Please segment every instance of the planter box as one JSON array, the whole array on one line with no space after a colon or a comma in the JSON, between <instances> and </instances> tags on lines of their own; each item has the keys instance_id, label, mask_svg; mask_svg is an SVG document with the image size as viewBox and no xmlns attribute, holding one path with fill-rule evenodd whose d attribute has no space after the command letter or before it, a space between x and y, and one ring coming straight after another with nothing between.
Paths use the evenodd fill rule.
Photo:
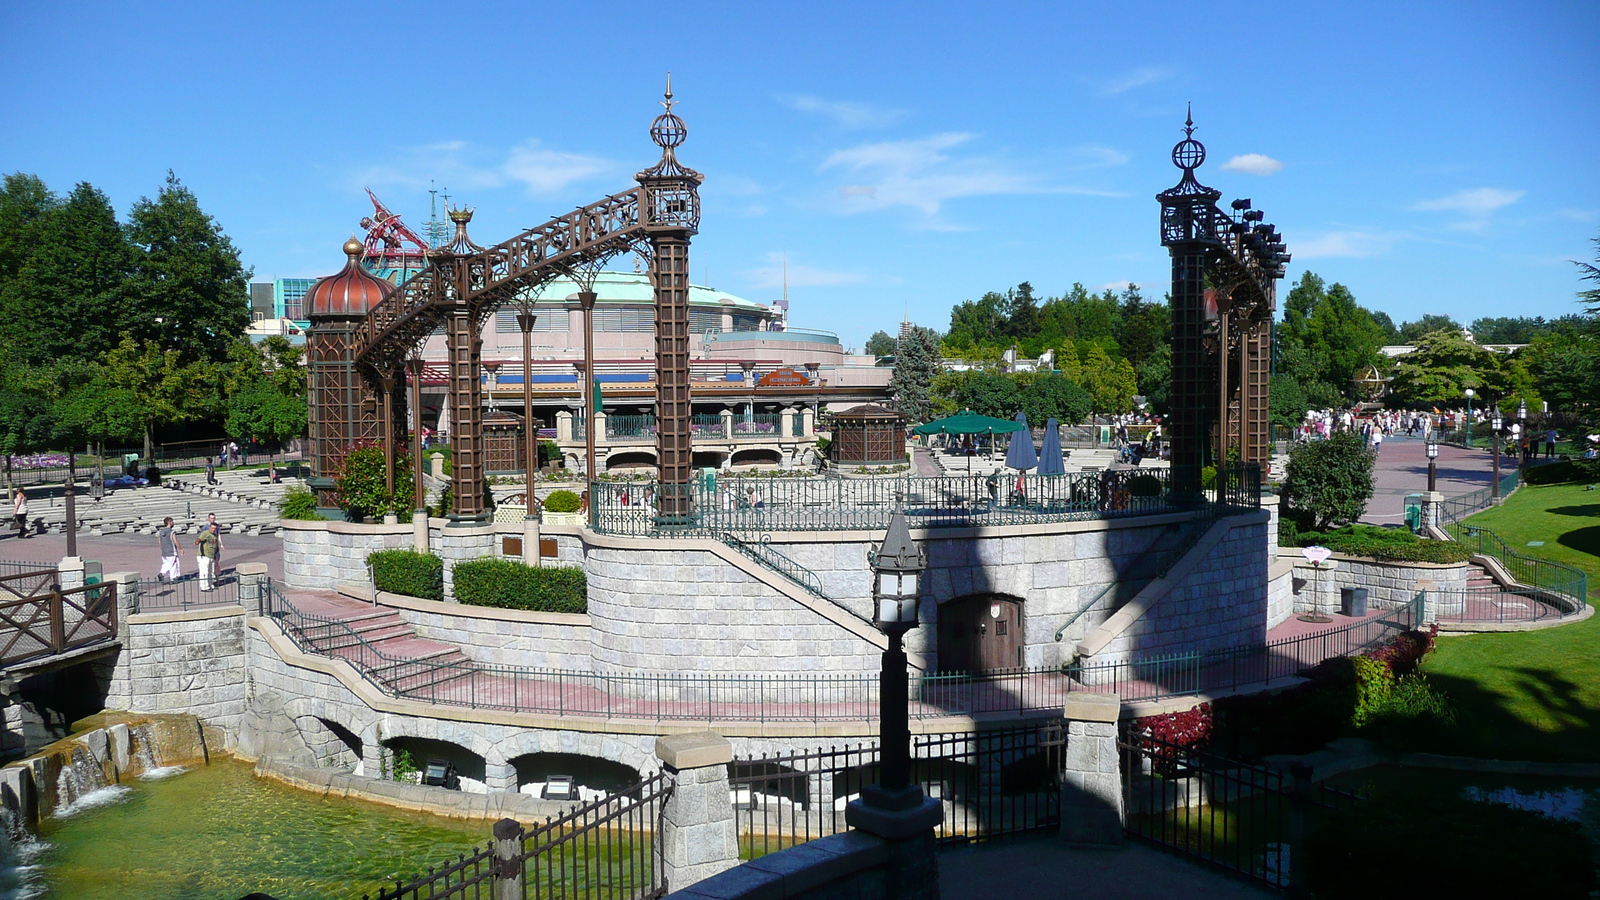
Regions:
<instances>
[{"instance_id":1,"label":"planter box","mask_svg":"<svg viewBox=\"0 0 1600 900\"><path fill-rule=\"evenodd\" d=\"M576 527L584 525L586 515L581 512L552 512L544 509L541 513L541 523L549 525L563 525Z\"/></svg>"}]
</instances>

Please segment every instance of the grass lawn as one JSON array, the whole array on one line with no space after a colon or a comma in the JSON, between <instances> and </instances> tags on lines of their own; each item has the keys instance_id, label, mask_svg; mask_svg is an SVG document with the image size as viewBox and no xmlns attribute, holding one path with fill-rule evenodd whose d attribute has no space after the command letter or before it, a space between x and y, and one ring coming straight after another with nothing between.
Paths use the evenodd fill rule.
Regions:
<instances>
[{"instance_id":1,"label":"grass lawn","mask_svg":"<svg viewBox=\"0 0 1600 900\"><path fill-rule=\"evenodd\" d=\"M1534 632L1444 637L1424 668L1431 682L1448 694L1458 710L1458 733L1437 752L1506 759L1600 762L1600 619L1599 615L1577 624ZM1579 484L1522 487L1500 507L1471 517L1470 522L1491 529L1518 551L1575 566L1588 573L1591 599L1600 580L1600 495ZM1543 546L1527 547L1528 541L1544 541Z\"/></svg>"}]
</instances>

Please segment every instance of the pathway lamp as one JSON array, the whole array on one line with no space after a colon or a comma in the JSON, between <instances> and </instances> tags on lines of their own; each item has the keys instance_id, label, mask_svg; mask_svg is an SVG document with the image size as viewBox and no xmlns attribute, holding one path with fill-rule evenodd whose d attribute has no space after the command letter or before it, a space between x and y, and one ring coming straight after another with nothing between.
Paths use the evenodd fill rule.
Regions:
<instances>
[{"instance_id":1,"label":"pathway lamp","mask_svg":"<svg viewBox=\"0 0 1600 900\"><path fill-rule=\"evenodd\" d=\"M1527 433L1528 425L1526 421L1527 407L1525 399L1520 399L1517 410L1519 447L1521 464L1525 464L1527 460L1527 451L1521 448L1536 447L1533 437Z\"/></svg>"},{"instance_id":2,"label":"pathway lamp","mask_svg":"<svg viewBox=\"0 0 1600 900\"><path fill-rule=\"evenodd\" d=\"M1500 411L1496 408L1491 419L1491 423L1493 450L1493 480L1491 486L1491 499L1496 501L1500 497L1500 445L1503 420Z\"/></svg>"},{"instance_id":3,"label":"pathway lamp","mask_svg":"<svg viewBox=\"0 0 1600 900\"><path fill-rule=\"evenodd\" d=\"M907 837L937 826L942 819L941 803L924 796L920 787L911 781L909 718L909 682L903 636L918 625L920 575L927 565L923 548L912 541L903 512L895 509L882 542L871 556L875 623L889 639L882 656L880 683L880 760L879 783L862 788L861 797L847 806L847 822L854 827L887 837Z\"/></svg>"},{"instance_id":4,"label":"pathway lamp","mask_svg":"<svg viewBox=\"0 0 1600 900\"><path fill-rule=\"evenodd\" d=\"M1439 452L1439 444L1436 437L1430 436L1425 444L1426 456L1428 460L1428 491L1431 493L1436 491L1436 462Z\"/></svg>"},{"instance_id":5,"label":"pathway lamp","mask_svg":"<svg viewBox=\"0 0 1600 900\"><path fill-rule=\"evenodd\" d=\"M1468 388L1464 390L1464 395L1466 399L1466 432L1463 445L1467 448L1471 448L1472 444L1472 408L1471 401L1475 394L1474 389Z\"/></svg>"}]
</instances>

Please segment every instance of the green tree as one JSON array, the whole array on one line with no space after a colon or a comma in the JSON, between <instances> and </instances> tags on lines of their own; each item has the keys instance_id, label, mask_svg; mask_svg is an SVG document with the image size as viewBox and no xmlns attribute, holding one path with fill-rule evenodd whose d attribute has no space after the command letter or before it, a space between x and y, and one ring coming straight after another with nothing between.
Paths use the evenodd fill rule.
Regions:
<instances>
[{"instance_id":1,"label":"green tree","mask_svg":"<svg viewBox=\"0 0 1600 900\"><path fill-rule=\"evenodd\" d=\"M864 349L865 353L879 359L879 365L883 365L883 358L895 356L896 350L896 339L880 329L873 333L866 342Z\"/></svg>"},{"instance_id":2,"label":"green tree","mask_svg":"<svg viewBox=\"0 0 1600 900\"><path fill-rule=\"evenodd\" d=\"M1171 379L1171 346L1169 342L1164 342L1157 347L1136 370L1138 391L1146 400L1150 411L1158 415L1167 415L1170 409Z\"/></svg>"},{"instance_id":3,"label":"green tree","mask_svg":"<svg viewBox=\"0 0 1600 900\"><path fill-rule=\"evenodd\" d=\"M1461 325L1448 315L1425 314L1420 319L1403 323L1400 329L1401 342L1408 344L1414 343L1425 335L1440 331L1450 331L1458 333L1462 331Z\"/></svg>"},{"instance_id":4,"label":"green tree","mask_svg":"<svg viewBox=\"0 0 1600 900\"><path fill-rule=\"evenodd\" d=\"M1482 393L1489 402L1501 397L1508 385L1502 369L1503 360L1497 353L1465 339L1459 330L1440 330L1422 335L1416 342L1414 351L1396 359L1390 386L1390 402L1394 405L1410 408L1453 406L1462 402L1463 389L1470 388Z\"/></svg>"},{"instance_id":5,"label":"green tree","mask_svg":"<svg viewBox=\"0 0 1600 900\"><path fill-rule=\"evenodd\" d=\"M1395 325L1391 317L1385 312L1374 310L1371 314L1373 319L1384 332L1386 344L1401 344L1400 330Z\"/></svg>"},{"instance_id":6,"label":"green tree","mask_svg":"<svg viewBox=\"0 0 1600 900\"><path fill-rule=\"evenodd\" d=\"M1006 301L1003 295L989 291L976 301L964 301L953 308L947 339L952 348L966 348L994 342L1003 332L1006 321L1003 306Z\"/></svg>"},{"instance_id":7,"label":"green tree","mask_svg":"<svg viewBox=\"0 0 1600 900\"><path fill-rule=\"evenodd\" d=\"M934 378L942 369L940 350L941 336L934 329L913 325L900 343L890 384L891 393L895 396L898 409L914 422L928 421L930 406L930 391Z\"/></svg>"},{"instance_id":8,"label":"green tree","mask_svg":"<svg viewBox=\"0 0 1600 900\"><path fill-rule=\"evenodd\" d=\"M187 362L225 359L230 345L251 324L247 282L251 272L243 267L236 248L213 219L202 211L194 194L171 173L155 200L141 198L131 209L127 231L138 252L130 289L154 329L152 336L163 350L177 350Z\"/></svg>"},{"instance_id":9,"label":"green tree","mask_svg":"<svg viewBox=\"0 0 1600 900\"><path fill-rule=\"evenodd\" d=\"M1137 378L1131 364L1125 359L1113 360L1103 347L1095 345L1083 361L1083 387L1091 396L1094 413L1103 415L1124 413L1132 408L1132 399L1136 392Z\"/></svg>"},{"instance_id":10,"label":"green tree","mask_svg":"<svg viewBox=\"0 0 1600 900\"><path fill-rule=\"evenodd\" d=\"M1600 315L1600 265L1593 264L1586 262L1573 261L1580 269L1580 279L1595 284L1593 288L1583 290L1578 293L1580 302L1585 305L1586 311L1592 315ZM1592 240L1597 248L1595 263L1600 264L1600 236Z\"/></svg>"},{"instance_id":11,"label":"green tree","mask_svg":"<svg viewBox=\"0 0 1600 900\"><path fill-rule=\"evenodd\" d=\"M962 407L981 414L1001 418L1012 418L1021 407L1021 388L1016 378L1007 374L979 372L970 375L962 386L959 397Z\"/></svg>"},{"instance_id":12,"label":"green tree","mask_svg":"<svg viewBox=\"0 0 1600 900\"><path fill-rule=\"evenodd\" d=\"M1532 376L1535 390L1557 411L1577 413L1593 410L1600 401L1600 340L1590 334L1566 332L1535 336L1528 347L1518 354Z\"/></svg>"},{"instance_id":13,"label":"green tree","mask_svg":"<svg viewBox=\"0 0 1600 900\"><path fill-rule=\"evenodd\" d=\"M161 425L203 419L217 410L222 378L215 364L185 361L178 350L162 350L153 342L138 342L129 336L106 356L105 363L90 367L89 377L63 397L67 414L62 416L68 427L97 439L121 441L142 438L146 459L151 455L154 430Z\"/></svg>"},{"instance_id":14,"label":"green tree","mask_svg":"<svg viewBox=\"0 0 1600 900\"><path fill-rule=\"evenodd\" d=\"M1373 473L1375 458L1367 449L1360 435L1352 431L1334 433L1329 439L1298 446L1290 452L1282 494L1285 515L1301 530L1323 531L1355 522L1361 516L1374 488Z\"/></svg>"},{"instance_id":15,"label":"green tree","mask_svg":"<svg viewBox=\"0 0 1600 900\"><path fill-rule=\"evenodd\" d=\"M1006 317L1004 335L1015 340L1037 337L1040 325L1038 301L1029 282L1024 281L1013 290L1007 292L1004 310Z\"/></svg>"},{"instance_id":16,"label":"green tree","mask_svg":"<svg viewBox=\"0 0 1600 900\"><path fill-rule=\"evenodd\" d=\"M51 372L28 366L0 355L0 454L8 457L51 449L56 432L56 419Z\"/></svg>"},{"instance_id":17,"label":"green tree","mask_svg":"<svg viewBox=\"0 0 1600 900\"><path fill-rule=\"evenodd\" d=\"M1548 322L1542 317L1520 317L1483 317L1473 320L1469 327L1475 340L1481 344L1525 344L1530 342L1535 336L1553 331L1553 323Z\"/></svg>"},{"instance_id":18,"label":"green tree","mask_svg":"<svg viewBox=\"0 0 1600 900\"><path fill-rule=\"evenodd\" d=\"M1297 427L1305 421L1305 416L1310 407L1305 394L1298 383L1294 379L1284 375L1272 375L1269 382L1269 412L1271 421L1275 424L1291 428Z\"/></svg>"},{"instance_id":19,"label":"green tree","mask_svg":"<svg viewBox=\"0 0 1600 900\"><path fill-rule=\"evenodd\" d=\"M232 347L224 381L226 418L225 425L230 434L275 443L279 443L305 434L308 422L306 373L301 361L305 352L280 336L271 336L258 345L242 337Z\"/></svg>"},{"instance_id":20,"label":"green tree","mask_svg":"<svg viewBox=\"0 0 1600 900\"><path fill-rule=\"evenodd\" d=\"M1087 391L1075 383L1059 375L1047 374L1036 378L1021 391L1020 407L1031 424L1044 425L1050 417L1057 418L1063 424L1076 425L1086 420L1092 411L1092 401Z\"/></svg>"}]
</instances>

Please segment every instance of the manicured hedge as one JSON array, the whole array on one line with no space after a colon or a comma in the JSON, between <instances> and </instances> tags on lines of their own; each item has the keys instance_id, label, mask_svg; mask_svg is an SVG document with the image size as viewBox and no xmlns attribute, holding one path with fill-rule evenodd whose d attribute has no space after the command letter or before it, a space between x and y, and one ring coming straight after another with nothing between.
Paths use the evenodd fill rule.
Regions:
<instances>
[{"instance_id":1,"label":"manicured hedge","mask_svg":"<svg viewBox=\"0 0 1600 900\"><path fill-rule=\"evenodd\" d=\"M1520 480L1531 485L1561 484L1568 483L1593 483L1600 482L1600 460L1572 459L1549 464L1529 467L1523 470Z\"/></svg>"},{"instance_id":2,"label":"manicured hedge","mask_svg":"<svg viewBox=\"0 0 1600 900\"><path fill-rule=\"evenodd\" d=\"M443 581L443 561L437 556L412 550L381 550L370 554L366 560L372 570L374 583L377 590L441 602L444 598Z\"/></svg>"},{"instance_id":3,"label":"manicured hedge","mask_svg":"<svg viewBox=\"0 0 1600 900\"><path fill-rule=\"evenodd\" d=\"M546 567L536 568L511 560L489 558L458 563L454 568L454 594L459 603L478 606L560 613L583 613L587 611L586 576L583 569L576 567Z\"/></svg>"},{"instance_id":4,"label":"manicured hedge","mask_svg":"<svg viewBox=\"0 0 1600 900\"><path fill-rule=\"evenodd\" d=\"M545 500L543 504L543 510L554 513L564 513L577 512L581 506L581 499L579 495L569 490L558 490L551 493Z\"/></svg>"},{"instance_id":5,"label":"manicured hedge","mask_svg":"<svg viewBox=\"0 0 1600 900\"><path fill-rule=\"evenodd\" d=\"M1293 545L1284 542L1287 529L1280 527L1280 544L1287 546L1323 546L1336 552L1388 561L1443 563L1463 562L1471 557L1472 551L1464 545L1451 541L1425 540L1404 529L1388 529L1371 526L1353 525L1327 532L1292 532Z\"/></svg>"}]
</instances>

